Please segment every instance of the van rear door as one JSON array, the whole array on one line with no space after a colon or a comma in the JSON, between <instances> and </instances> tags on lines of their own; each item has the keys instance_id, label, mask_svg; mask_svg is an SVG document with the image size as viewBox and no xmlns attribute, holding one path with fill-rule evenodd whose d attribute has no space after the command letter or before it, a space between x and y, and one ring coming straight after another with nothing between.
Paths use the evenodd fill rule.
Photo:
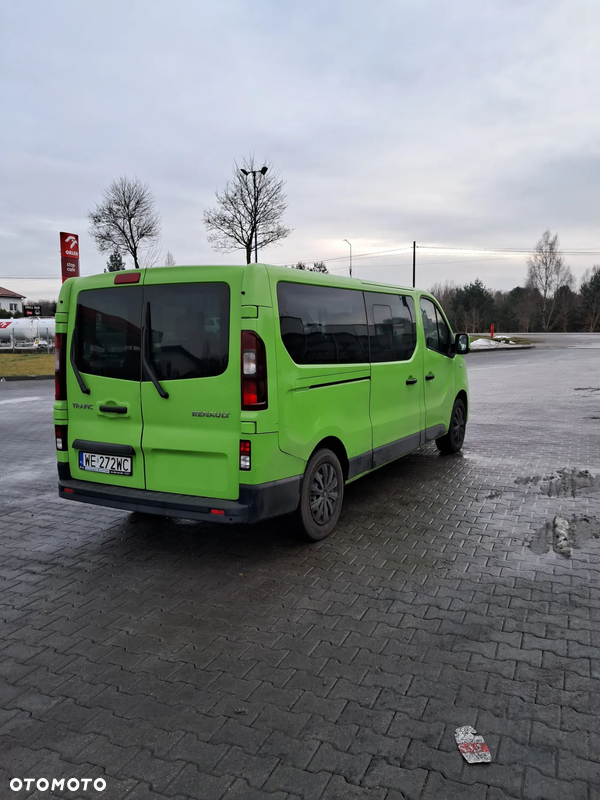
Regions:
<instances>
[{"instance_id":1,"label":"van rear door","mask_svg":"<svg viewBox=\"0 0 600 800\"><path fill-rule=\"evenodd\" d=\"M145 484L143 456L141 448L142 423L140 400L141 362L141 342L142 272L137 276L138 284L114 285L112 274L86 279L84 286L93 286L73 294L70 315L75 315L68 346L67 394L68 402L69 462L71 476L76 479L112 485L143 489Z\"/></svg>"},{"instance_id":2,"label":"van rear door","mask_svg":"<svg viewBox=\"0 0 600 800\"><path fill-rule=\"evenodd\" d=\"M241 403L240 397L241 297L243 269L228 267L186 267L146 271L142 315L143 320L141 401L143 425L142 445L145 459L146 490L201 496L219 499L237 499L239 495L239 466Z\"/></svg>"}]
</instances>

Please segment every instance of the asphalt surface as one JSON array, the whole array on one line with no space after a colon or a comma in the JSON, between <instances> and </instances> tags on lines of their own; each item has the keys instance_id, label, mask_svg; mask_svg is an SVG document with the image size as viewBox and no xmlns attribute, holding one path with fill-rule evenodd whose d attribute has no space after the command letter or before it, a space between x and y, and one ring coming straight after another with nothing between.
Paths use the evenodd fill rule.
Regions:
<instances>
[{"instance_id":1,"label":"asphalt surface","mask_svg":"<svg viewBox=\"0 0 600 800\"><path fill-rule=\"evenodd\" d=\"M0 797L100 797L113 799L284 800L508 800L600 800L600 336L577 336L524 351L483 353L468 357L472 410L463 454L443 458L431 445L347 487L341 527L332 538L311 546L298 541L286 519L235 528L138 516L57 499L50 381L0 383ZM11 779L99 779L107 781L105 791L11 791ZM492 764L469 765L454 743L454 728L471 724L490 746ZM572 557L556 553L553 522L558 514L568 521Z\"/></svg>"}]
</instances>

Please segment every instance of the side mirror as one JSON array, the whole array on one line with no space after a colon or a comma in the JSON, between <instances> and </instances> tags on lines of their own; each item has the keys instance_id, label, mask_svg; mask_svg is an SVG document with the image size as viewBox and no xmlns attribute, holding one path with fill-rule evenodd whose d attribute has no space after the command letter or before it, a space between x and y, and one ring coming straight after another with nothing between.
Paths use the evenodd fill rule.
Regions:
<instances>
[{"instance_id":1,"label":"side mirror","mask_svg":"<svg viewBox=\"0 0 600 800\"><path fill-rule=\"evenodd\" d=\"M469 352L470 344L469 335L465 333L460 333L455 336L454 348L456 353L463 355Z\"/></svg>"}]
</instances>

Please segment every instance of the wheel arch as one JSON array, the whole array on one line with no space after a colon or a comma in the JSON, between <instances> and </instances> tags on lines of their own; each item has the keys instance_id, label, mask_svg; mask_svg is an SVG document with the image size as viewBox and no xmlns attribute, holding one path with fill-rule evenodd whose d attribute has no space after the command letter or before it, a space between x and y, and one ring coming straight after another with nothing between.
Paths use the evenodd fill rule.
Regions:
<instances>
[{"instance_id":1,"label":"wheel arch","mask_svg":"<svg viewBox=\"0 0 600 800\"><path fill-rule=\"evenodd\" d=\"M461 389L458 393L456 399L460 399L464 403L467 421L468 420L469 412L468 398L465 390Z\"/></svg>"},{"instance_id":2,"label":"wheel arch","mask_svg":"<svg viewBox=\"0 0 600 800\"><path fill-rule=\"evenodd\" d=\"M321 440L314 448L311 454L310 459L317 452L322 449L329 449L336 455L339 460L345 482L347 481L349 472L349 461L345 446L339 438L334 436L328 436Z\"/></svg>"}]
</instances>

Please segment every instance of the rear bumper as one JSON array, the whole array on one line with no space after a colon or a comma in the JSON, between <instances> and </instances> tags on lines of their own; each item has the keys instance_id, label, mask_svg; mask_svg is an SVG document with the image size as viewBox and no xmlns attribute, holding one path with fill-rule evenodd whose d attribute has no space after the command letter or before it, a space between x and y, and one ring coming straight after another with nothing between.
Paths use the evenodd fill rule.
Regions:
<instances>
[{"instance_id":1,"label":"rear bumper","mask_svg":"<svg viewBox=\"0 0 600 800\"><path fill-rule=\"evenodd\" d=\"M239 499L235 501L192 496L105 485L93 482L71 479L67 464L59 464L59 478L58 489L59 497L70 500L114 508L174 517L179 517L219 523L250 523L291 512L298 507L302 476L256 485L240 485Z\"/></svg>"}]
</instances>

